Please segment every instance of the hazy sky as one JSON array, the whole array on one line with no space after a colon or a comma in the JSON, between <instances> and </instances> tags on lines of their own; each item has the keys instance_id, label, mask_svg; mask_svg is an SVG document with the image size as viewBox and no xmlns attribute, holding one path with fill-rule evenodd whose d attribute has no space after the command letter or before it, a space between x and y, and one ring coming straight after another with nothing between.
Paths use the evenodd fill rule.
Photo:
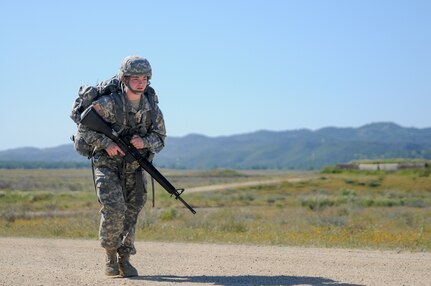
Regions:
<instances>
[{"instance_id":1,"label":"hazy sky","mask_svg":"<svg viewBox=\"0 0 431 286\"><path fill-rule=\"evenodd\" d=\"M75 125L68 115L80 85L96 83L115 75L125 55L138 55L146 57L153 67L152 85L157 91L167 127L168 136L182 136L192 133L217 136L247 133L263 129L277 131L305 128L314 130L324 127L358 127L373 122L391 121L406 127L431 127L429 119L431 101L431 1L397 0L284 0L241 1L237 0L127 1L32 1L3 1L0 5L0 47L1 113L0 150L25 146L52 147L70 142L68 137L74 133Z\"/></svg>"}]
</instances>

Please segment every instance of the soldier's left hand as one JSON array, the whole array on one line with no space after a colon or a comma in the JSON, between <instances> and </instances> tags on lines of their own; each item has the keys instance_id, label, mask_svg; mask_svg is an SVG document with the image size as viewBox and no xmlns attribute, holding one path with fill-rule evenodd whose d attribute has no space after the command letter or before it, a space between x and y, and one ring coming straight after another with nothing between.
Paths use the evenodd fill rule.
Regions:
<instances>
[{"instance_id":1,"label":"soldier's left hand","mask_svg":"<svg viewBox=\"0 0 431 286\"><path fill-rule=\"evenodd\" d=\"M139 149L143 149L144 147L144 141L140 136L136 135L135 135L131 138L130 142L135 148Z\"/></svg>"}]
</instances>

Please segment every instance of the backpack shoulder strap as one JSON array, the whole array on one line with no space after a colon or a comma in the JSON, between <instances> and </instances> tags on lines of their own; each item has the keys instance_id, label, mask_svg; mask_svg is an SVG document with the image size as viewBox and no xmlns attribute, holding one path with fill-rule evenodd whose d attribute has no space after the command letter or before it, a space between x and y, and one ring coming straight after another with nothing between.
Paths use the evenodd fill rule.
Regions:
<instances>
[{"instance_id":1,"label":"backpack shoulder strap","mask_svg":"<svg viewBox=\"0 0 431 286\"><path fill-rule=\"evenodd\" d=\"M151 117L152 125L154 126L156 125L156 121L155 106L158 101L157 96L154 89L151 87L149 85L144 93L144 94L147 98L151 108Z\"/></svg>"},{"instance_id":2,"label":"backpack shoulder strap","mask_svg":"<svg viewBox=\"0 0 431 286\"><path fill-rule=\"evenodd\" d=\"M125 126L127 123L126 110L126 105L123 96L122 96L116 92L115 93L111 93L109 96L111 97L114 102L114 105L116 117L118 125L123 126ZM116 130L117 132L119 131L117 130Z\"/></svg>"}]
</instances>

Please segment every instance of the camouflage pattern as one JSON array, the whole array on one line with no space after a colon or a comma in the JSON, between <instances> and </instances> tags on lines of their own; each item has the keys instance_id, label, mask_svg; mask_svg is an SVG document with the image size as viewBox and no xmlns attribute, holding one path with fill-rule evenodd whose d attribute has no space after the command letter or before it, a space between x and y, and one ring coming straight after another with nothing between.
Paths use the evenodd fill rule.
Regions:
<instances>
[{"instance_id":1,"label":"camouflage pattern","mask_svg":"<svg viewBox=\"0 0 431 286\"><path fill-rule=\"evenodd\" d=\"M163 115L156 102L155 103L155 110L151 110L151 106L148 100L145 96L142 97L139 110L135 109L125 98L126 98L124 94L118 94L126 100L125 108L125 115L123 120L119 120L118 114L112 95L104 96L93 102L93 105L97 105L99 114L108 122L111 123L116 131L121 131L121 135L129 138L135 134L139 135L144 141L145 149L143 153L145 155L149 155L145 152L156 153L161 151L164 146L164 142L166 135L165 125ZM104 150L108 145L112 143L112 140L102 134L87 129L82 136L86 142L96 148L96 151ZM154 114L155 124L152 126L152 113ZM85 130L85 126L80 126L81 130ZM157 100L156 96L153 98Z\"/></svg>"},{"instance_id":2,"label":"camouflage pattern","mask_svg":"<svg viewBox=\"0 0 431 286\"><path fill-rule=\"evenodd\" d=\"M119 155L110 158L104 150L112 141L102 134L80 126L84 140L96 148L93 159L93 166L95 173L95 182L98 198L101 204L101 217L99 233L99 237L102 247L109 249L116 248L120 254L135 254L136 250L134 246L135 234L135 229L137 218L147 199L145 174L137 162L128 163ZM166 132L162 113L156 103L153 112L146 96L142 96L138 110L128 102L124 93L115 94L123 98L125 103L122 107L126 115L123 122L118 122L118 108L112 95L102 96L92 104L98 106L98 111L106 121L112 123L115 130L121 131L120 135L130 138L137 133L143 140L145 148L139 151L147 158L160 151L164 146ZM155 120L154 126L151 117L153 113Z\"/></svg>"},{"instance_id":3,"label":"camouflage pattern","mask_svg":"<svg viewBox=\"0 0 431 286\"><path fill-rule=\"evenodd\" d=\"M80 117L82 112L99 96L99 94L96 87L86 85L82 85L84 86L81 86L78 92L78 96L75 101L72 107L72 111L70 116L74 122L78 124L80 121Z\"/></svg>"},{"instance_id":4,"label":"camouflage pattern","mask_svg":"<svg viewBox=\"0 0 431 286\"><path fill-rule=\"evenodd\" d=\"M121 80L124 76L145 75L150 79L151 79L152 75L152 71L151 66L147 59L141 57L135 56L129 56L124 59L122 64L118 73L118 78Z\"/></svg>"},{"instance_id":5,"label":"camouflage pattern","mask_svg":"<svg viewBox=\"0 0 431 286\"><path fill-rule=\"evenodd\" d=\"M114 77L109 80L105 81L101 83L95 87L94 86L84 85L79 88L78 96L75 101L72 107L72 111L70 116L73 121L78 124L77 132L72 136L72 140L76 151L83 156L90 158L93 154L94 150L94 147L88 144L84 139L81 132L85 132L85 128L79 126L81 115L85 109L89 107L99 96L109 94L116 90L121 90L120 82Z\"/></svg>"},{"instance_id":6,"label":"camouflage pattern","mask_svg":"<svg viewBox=\"0 0 431 286\"><path fill-rule=\"evenodd\" d=\"M72 137L73 142L75 150L81 155L86 157L89 158L91 157L94 151L94 148L86 142L82 135L83 134L83 130L85 130L83 126L78 125L78 128L76 132Z\"/></svg>"},{"instance_id":7,"label":"camouflage pattern","mask_svg":"<svg viewBox=\"0 0 431 286\"><path fill-rule=\"evenodd\" d=\"M146 186L146 179L143 171L132 164L123 163L120 168L100 167L95 167L95 180L98 198L102 206L99 233L99 237L102 247L109 249L113 248L118 249L120 253L136 254L136 250L134 246L135 234L135 228L138 216L147 199ZM95 156L96 161L96 156L100 156L100 153Z\"/></svg>"}]
</instances>

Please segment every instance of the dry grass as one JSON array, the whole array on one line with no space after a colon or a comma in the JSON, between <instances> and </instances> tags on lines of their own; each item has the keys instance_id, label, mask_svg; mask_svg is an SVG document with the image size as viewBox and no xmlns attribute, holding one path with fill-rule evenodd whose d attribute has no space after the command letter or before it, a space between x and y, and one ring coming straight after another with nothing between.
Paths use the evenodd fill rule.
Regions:
<instances>
[{"instance_id":1,"label":"dry grass","mask_svg":"<svg viewBox=\"0 0 431 286\"><path fill-rule=\"evenodd\" d=\"M198 213L194 216L179 203L158 187L156 206L153 210L149 205L145 208L138 222L137 239L156 240L290 245L392 249L423 251L431 251L431 177L418 171L391 173L378 172L372 173L351 172L336 174L316 174L319 178L311 181L242 188L213 192L184 194L183 198L196 208ZM99 207L94 193L89 170L58 170L52 175L53 170L20 171L0 170L0 236L78 237L93 238L97 237ZM175 185L189 187L210 184L249 180L254 180L258 177L275 176L275 173L250 173L220 170L205 172L171 171L163 171ZM74 185L80 186L81 190L70 190ZM293 175L276 173L277 177Z\"/></svg>"}]
</instances>

